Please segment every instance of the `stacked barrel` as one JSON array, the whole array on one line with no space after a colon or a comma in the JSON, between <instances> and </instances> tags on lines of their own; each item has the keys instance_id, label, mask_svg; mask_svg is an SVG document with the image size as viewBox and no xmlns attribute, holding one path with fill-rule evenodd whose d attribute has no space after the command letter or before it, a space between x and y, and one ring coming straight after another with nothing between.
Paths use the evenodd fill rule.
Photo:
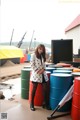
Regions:
<instances>
[{"instance_id":1,"label":"stacked barrel","mask_svg":"<svg viewBox=\"0 0 80 120\"><path fill-rule=\"evenodd\" d=\"M50 104L51 109L54 110L59 103L63 98L64 96L67 92L73 83L72 74L71 76L72 69L58 68L54 68L46 67L46 72L48 76L49 80L47 83L48 85L48 92L47 90L49 97L48 95L48 99ZM29 97L29 103L31 100L31 93L33 86L32 82L30 80L31 68L29 67L24 67L21 71L21 97L24 99L28 99ZM42 84L38 84L38 85L34 101L34 105L39 106L41 106L43 102L43 91ZM61 112L65 111L63 112L70 110L71 106L71 102L73 101L70 101L67 103L59 110L57 111L63 111Z\"/></svg>"}]
</instances>

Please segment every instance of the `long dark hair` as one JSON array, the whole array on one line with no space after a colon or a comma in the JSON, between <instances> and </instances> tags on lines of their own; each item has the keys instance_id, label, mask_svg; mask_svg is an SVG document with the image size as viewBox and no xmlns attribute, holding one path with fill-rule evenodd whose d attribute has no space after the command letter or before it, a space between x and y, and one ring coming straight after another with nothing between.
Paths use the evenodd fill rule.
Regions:
<instances>
[{"instance_id":1,"label":"long dark hair","mask_svg":"<svg viewBox=\"0 0 80 120\"><path fill-rule=\"evenodd\" d=\"M38 51L39 48L42 48L43 49L43 53L41 54L44 60L45 63L46 59L46 53L45 46L43 44L39 44L36 49L35 52L37 58L40 59L40 55Z\"/></svg>"}]
</instances>

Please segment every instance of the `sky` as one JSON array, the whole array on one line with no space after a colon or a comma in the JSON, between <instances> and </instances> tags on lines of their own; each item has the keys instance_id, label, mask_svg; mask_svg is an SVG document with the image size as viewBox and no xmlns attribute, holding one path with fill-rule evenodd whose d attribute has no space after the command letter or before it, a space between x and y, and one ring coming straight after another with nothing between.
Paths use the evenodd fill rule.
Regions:
<instances>
[{"instance_id":1,"label":"sky","mask_svg":"<svg viewBox=\"0 0 80 120\"><path fill-rule=\"evenodd\" d=\"M26 34L24 38L24 42L32 41L31 40L33 35L33 41L36 40L36 41L50 44L52 39L64 39L66 38L65 34L65 30L71 23L80 13L80 0L0 0L0 37L0 42L10 42L12 34L13 28L14 30L12 40L12 42L19 41L20 41L26 31ZM34 35L33 33L34 30Z\"/></svg>"}]
</instances>

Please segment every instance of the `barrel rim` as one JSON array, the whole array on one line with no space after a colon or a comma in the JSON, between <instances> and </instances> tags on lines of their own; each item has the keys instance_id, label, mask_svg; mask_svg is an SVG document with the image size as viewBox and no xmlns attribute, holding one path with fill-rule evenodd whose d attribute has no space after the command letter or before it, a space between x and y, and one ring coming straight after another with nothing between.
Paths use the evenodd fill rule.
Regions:
<instances>
[{"instance_id":1,"label":"barrel rim","mask_svg":"<svg viewBox=\"0 0 80 120\"><path fill-rule=\"evenodd\" d=\"M65 73L63 73L65 74L61 73L52 73L51 76L62 77L71 77L73 75Z\"/></svg>"},{"instance_id":2,"label":"barrel rim","mask_svg":"<svg viewBox=\"0 0 80 120\"><path fill-rule=\"evenodd\" d=\"M26 68L28 69L24 68L20 71L31 71L33 69L30 68Z\"/></svg>"},{"instance_id":3,"label":"barrel rim","mask_svg":"<svg viewBox=\"0 0 80 120\"><path fill-rule=\"evenodd\" d=\"M46 67L46 69L52 69L52 70L56 68Z\"/></svg>"},{"instance_id":4,"label":"barrel rim","mask_svg":"<svg viewBox=\"0 0 80 120\"><path fill-rule=\"evenodd\" d=\"M75 80L80 80L80 75L79 77L75 77Z\"/></svg>"},{"instance_id":5,"label":"barrel rim","mask_svg":"<svg viewBox=\"0 0 80 120\"><path fill-rule=\"evenodd\" d=\"M68 72L69 73L73 72L69 70L54 70L54 72L62 72L67 73Z\"/></svg>"},{"instance_id":6,"label":"barrel rim","mask_svg":"<svg viewBox=\"0 0 80 120\"><path fill-rule=\"evenodd\" d=\"M62 70L62 69L69 70L73 70L73 68L65 67L60 67L62 68L57 68L59 71L59 69Z\"/></svg>"}]
</instances>

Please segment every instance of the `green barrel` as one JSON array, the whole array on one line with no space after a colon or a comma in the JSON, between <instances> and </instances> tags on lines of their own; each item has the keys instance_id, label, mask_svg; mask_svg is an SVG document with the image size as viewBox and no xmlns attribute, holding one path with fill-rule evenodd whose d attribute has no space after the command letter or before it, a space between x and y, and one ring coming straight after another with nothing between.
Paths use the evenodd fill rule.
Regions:
<instances>
[{"instance_id":1,"label":"green barrel","mask_svg":"<svg viewBox=\"0 0 80 120\"><path fill-rule=\"evenodd\" d=\"M29 97L29 85L30 77L30 73L31 69L29 68L23 68L21 71L21 97L24 99L28 99Z\"/></svg>"},{"instance_id":2,"label":"green barrel","mask_svg":"<svg viewBox=\"0 0 80 120\"><path fill-rule=\"evenodd\" d=\"M29 68L30 70L31 66L24 66L24 68L28 69Z\"/></svg>"}]
</instances>

